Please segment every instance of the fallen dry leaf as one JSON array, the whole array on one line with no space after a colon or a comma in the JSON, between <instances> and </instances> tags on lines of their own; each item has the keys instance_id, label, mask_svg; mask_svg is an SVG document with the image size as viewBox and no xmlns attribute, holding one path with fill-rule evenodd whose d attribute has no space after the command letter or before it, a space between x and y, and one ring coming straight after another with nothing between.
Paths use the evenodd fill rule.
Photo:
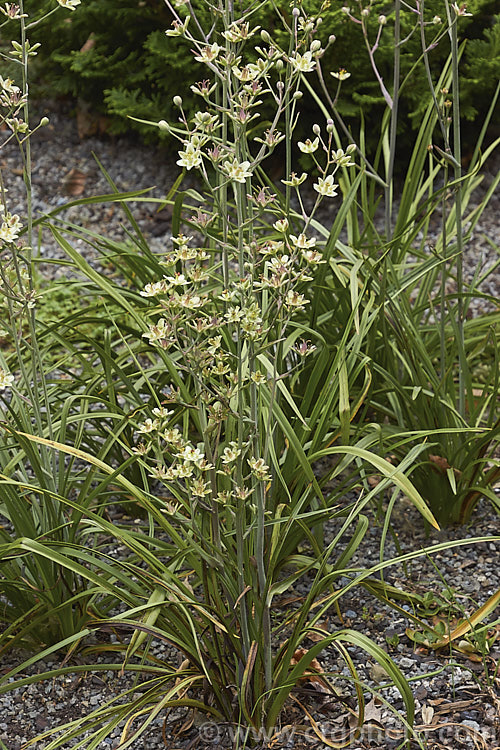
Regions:
<instances>
[{"instance_id":1,"label":"fallen dry leaf","mask_svg":"<svg viewBox=\"0 0 500 750\"><path fill-rule=\"evenodd\" d=\"M65 176L62 181L62 185L61 185L63 193L70 196L80 196L84 191L87 177L86 173L76 168L72 168Z\"/></svg>"},{"instance_id":2,"label":"fallen dry leaf","mask_svg":"<svg viewBox=\"0 0 500 750\"><path fill-rule=\"evenodd\" d=\"M364 714L364 718L365 722L374 722L381 723L382 717L382 709L378 706L381 706L374 696L370 702L365 705Z\"/></svg>"},{"instance_id":3,"label":"fallen dry leaf","mask_svg":"<svg viewBox=\"0 0 500 750\"><path fill-rule=\"evenodd\" d=\"M429 459L432 463L436 465L437 468L444 472L451 467L446 458L438 455L429 454Z\"/></svg>"},{"instance_id":4,"label":"fallen dry leaf","mask_svg":"<svg viewBox=\"0 0 500 750\"><path fill-rule=\"evenodd\" d=\"M422 720L424 724L430 724L434 715L434 709L432 706L428 705L423 705L421 709Z\"/></svg>"},{"instance_id":5,"label":"fallen dry leaf","mask_svg":"<svg viewBox=\"0 0 500 750\"><path fill-rule=\"evenodd\" d=\"M78 99L76 111L77 132L80 140L93 135L99 135L107 132L110 122L109 118L98 113L92 110L90 105L82 99Z\"/></svg>"},{"instance_id":6,"label":"fallen dry leaf","mask_svg":"<svg viewBox=\"0 0 500 750\"><path fill-rule=\"evenodd\" d=\"M316 643L321 641L330 634L329 627L329 622L327 618L326 620L318 621L315 626L317 630L323 632L310 631L307 636L309 640Z\"/></svg>"},{"instance_id":7,"label":"fallen dry leaf","mask_svg":"<svg viewBox=\"0 0 500 750\"><path fill-rule=\"evenodd\" d=\"M321 676L324 671L319 661L315 657L310 661L310 666L298 680L299 683L307 681L320 688L321 692L330 692L331 689L327 681ZM294 666L298 664L304 656L308 653L308 649L301 648L296 650L291 660L291 665Z\"/></svg>"}]
</instances>

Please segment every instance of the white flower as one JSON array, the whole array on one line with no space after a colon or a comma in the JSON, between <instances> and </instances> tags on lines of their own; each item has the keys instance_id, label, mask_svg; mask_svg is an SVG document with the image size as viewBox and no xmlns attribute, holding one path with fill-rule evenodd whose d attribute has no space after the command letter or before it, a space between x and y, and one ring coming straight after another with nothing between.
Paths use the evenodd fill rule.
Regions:
<instances>
[{"instance_id":1,"label":"white flower","mask_svg":"<svg viewBox=\"0 0 500 750\"><path fill-rule=\"evenodd\" d=\"M203 497L211 492L208 482L204 482L200 479L196 479L191 483L189 488L192 495L199 497Z\"/></svg>"},{"instance_id":2,"label":"white flower","mask_svg":"<svg viewBox=\"0 0 500 750\"><path fill-rule=\"evenodd\" d=\"M264 481L272 478L269 472L269 467L262 458L255 459L257 458L252 457L248 459L248 463L250 467L252 472L258 480Z\"/></svg>"},{"instance_id":3,"label":"white flower","mask_svg":"<svg viewBox=\"0 0 500 750\"><path fill-rule=\"evenodd\" d=\"M171 330L170 326L164 318L161 318L156 325L150 326L148 332L143 334L143 338L144 337L149 339L150 344L160 343L168 339L170 334Z\"/></svg>"},{"instance_id":4,"label":"white flower","mask_svg":"<svg viewBox=\"0 0 500 750\"><path fill-rule=\"evenodd\" d=\"M317 137L312 141L308 138L305 142L298 142L298 147L302 153L309 153L307 154L313 153L318 149L319 145L319 138Z\"/></svg>"},{"instance_id":5,"label":"white flower","mask_svg":"<svg viewBox=\"0 0 500 750\"><path fill-rule=\"evenodd\" d=\"M218 299L219 299L225 302L233 302L237 297L238 296L236 290L230 290L226 289L222 291L220 295L218 295Z\"/></svg>"},{"instance_id":6,"label":"white flower","mask_svg":"<svg viewBox=\"0 0 500 750\"><path fill-rule=\"evenodd\" d=\"M316 63L313 59L313 53L310 51L306 51L303 55L296 53L294 57L290 59L290 61L295 70L299 72L305 73L313 71L315 69Z\"/></svg>"},{"instance_id":7,"label":"white flower","mask_svg":"<svg viewBox=\"0 0 500 750\"><path fill-rule=\"evenodd\" d=\"M22 229L22 225L19 216L16 214L13 215L8 212L2 216L2 223L0 227L0 239L6 242L11 242L18 238L20 230Z\"/></svg>"},{"instance_id":8,"label":"white flower","mask_svg":"<svg viewBox=\"0 0 500 750\"><path fill-rule=\"evenodd\" d=\"M204 455L199 448L193 446L188 444L178 453L176 457L186 462L198 463L204 459Z\"/></svg>"},{"instance_id":9,"label":"white flower","mask_svg":"<svg viewBox=\"0 0 500 750\"><path fill-rule=\"evenodd\" d=\"M57 1L61 7L65 8L71 11L74 11L76 7L80 4L81 4L81 0L57 0Z\"/></svg>"},{"instance_id":10,"label":"white flower","mask_svg":"<svg viewBox=\"0 0 500 750\"><path fill-rule=\"evenodd\" d=\"M150 476L155 479L163 480L167 480L171 478L167 469L163 465L158 467L153 467L150 472Z\"/></svg>"},{"instance_id":11,"label":"white flower","mask_svg":"<svg viewBox=\"0 0 500 750\"><path fill-rule=\"evenodd\" d=\"M188 292L184 294L177 297L176 301L178 305L186 309L195 309L201 307L203 304L203 300L200 296L192 294Z\"/></svg>"},{"instance_id":12,"label":"white flower","mask_svg":"<svg viewBox=\"0 0 500 750\"><path fill-rule=\"evenodd\" d=\"M225 447L221 459L222 463L227 464L234 462L241 453L241 451L238 447L237 443L235 441L231 441L228 447Z\"/></svg>"},{"instance_id":13,"label":"white flower","mask_svg":"<svg viewBox=\"0 0 500 750\"><path fill-rule=\"evenodd\" d=\"M273 228L277 231L281 233L285 233L288 229L289 225L288 219L285 217L279 220L278 220L273 224Z\"/></svg>"},{"instance_id":14,"label":"white flower","mask_svg":"<svg viewBox=\"0 0 500 750\"><path fill-rule=\"evenodd\" d=\"M202 49L200 55L195 56L195 60L202 63L207 63L211 62L217 58L220 49L219 44L215 43L210 46L207 46Z\"/></svg>"},{"instance_id":15,"label":"white flower","mask_svg":"<svg viewBox=\"0 0 500 750\"><path fill-rule=\"evenodd\" d=\"M260 72L257 66L253 65L254 66L247 65L240 69L236 66L232 66L232 71L237 79L244 83L250 82L254 80L259 76Z\"/></svg>"},{"instance_id":16,"label":"white flower","mask_svg":"<svg viewBox=\"0 0 500 750\"><path fill-rule=\"evenodd\" d=\"M176 20L172 21L173 29L168 30L164 31L167 36L179 36L183 35L186 31L190 20L190 15L187 15L183 23L182 24Z\"/></svg>"},{"instance_id":17,"label":"white flower","mask_svg":"<svg viewBox=\"0 0 500 750\"><path fill-rule=\"evenodd\" d=\"M201 151L192 144L188 142L185 147L185 151L179 151L178 153L180 158L176 163L181 166L189 170L193 168L201 165L202 161L202 156Z\"/></svg>"},{"instance_id":18,"label":"white flower","mask_svg":"<svg viewBox=\"0 0 500 750\"><path fill-rule=\"evenodd\" d=\"M308 177L307 173L302 173L299 178L293 171L290 176L290 180L281 180L282 184L288 185L292 187L297 187L303 183Z\"/></svg>"},{"instance_id":19,"label":"white flower","mask_svg":"<svg viewBox=\"0 0 500 750\"><path fill-rule=\"evenodd\" d=\"M225 314L225 318L228 323L238 322L244 317L244 313L239 306L231 306Z\"/></svg>"},{"instance_id":20,"label":"white flower","mask_svg":"<svg viewBox=\"0 0 500 750\"><path fill-rule=\"evenodd\" d=\"M0 369L0 390L3 390L11 386L14 381L14 376L1 368Z\"/></svg>"},{"instance_id":21,"label":"white flower","mask_svg":"<svg viewBox=\"0 0 500 750\"><path fill-rule=\"evenodd\" d=\"M308 264L312 265L316 265L326 263L323 259L321 253L315 250L302 250L302 255L304 259Z\"/></svg>"},{"instance_id":22,"label":"white flower","mask_svg":"<svg viewBox=\"0 0 500 750\"><path fill-rule=\"evenodd\" d=\"M172 415L175 411L167 409L163 406L159 406L161 407L156 407L152 409L152 413L157 417L163 419L165 419Z\"/></svg>"},{"instance_id":23,"label":"white flower","mask_svg":"<svg viewBox=\"0 0 500 750\"><path fill-rule=\"evenodd\" d=\"M312 20L303 18L304 17L300 17L298 20L298 28L306 33L310 33L314 28L314 24Z\"/></svg>"},{"instance_id":24,"label":"white flower","mask_svg":"<svg viewBox=\"0 0 500 750\"><path fill-rule=\"evenodd\" d=\"M352 148L349 152L350 147L348 147L348 153L344 152L341 148L335 151L332 151L332 156L331 154L332 161L342 167L354 166L355 163L351 160L350 154L352 154Z\"/></svg>"},{"instance_id":25,"label":"white flower","mask_svg":"<svg viewBox=\"0 0 500 750\"><path fill-rule=\"evenodd\" d=\"M235 21L230 26L227 31L221 33L229 42L236 43L248 39L252 36L259 30L260 26L257 26L250 30L248 22L241 22Z\"/></svg>"},{"instance_id":26,"label":"white flower","mask_svg":"<svg viewBox=\"0 0 500 750\"><path fill-rule=\"evenodd\" d=\"M174 428L168 430L163 433L163 436L166 442L176 447L179 447L183 445L184 441L182 434L178 428Z\"/></svg>"},{"instance_id":27,"label":"white flower","mask_svg":"<svg viewBox=\"0 0 500 750\"><path fill-rule=\"evenodd\" d=\"M26 18L29 16L25 13L21 14L19 6L16 4L6 3L5 8L0 8L0 12L6 16L11 20L18 20L22 18Z\"/></svg>"},{"instance_id":28,"label":"white flower","mask_svg":"<svg viewBox=\"0 0 500 750\"><path fill-rule=\"evenodd\" d=\"M331 72L330 74L334 77L341 81L348 79L351 75L351 73L350 73L343 68L342 68L337 72Z\"/></svg>"},{"instance_id":29,"label":"white flower","mask_svg":"<svg viewBox=\"0 0 500 750\"><path fill-rule=\"evenodd\" d=\"M459 6L456 2L452 4L452 7L455 12L457 16L472 16L472 14L467 12L466 11L466 4L464 3Z\"/></svg>"},{"instance_id":30,"label":"white flower","mask_svg":"<svg viewBox=\"0 0 500 750\"><path fill-rule=\"evenodd\" d=\"M172 277L168 277L168 281L175 286L181 286L189 284L189 280L185 277L185 275L178 272L173 276Z\"/></svg>"},{"instance_id":31,"label":"white flower","mask_svg":"<svg viewBox=\"0 0 500 750\"><path fill-rule=\"evenodd\" d=\"M333 175L329 175L328 177L324 178L318 178L318 182L313 185L313 187L319 194L330 197L334 197L338 194L335 189L339 186L333 182Z\"/></svg>"},{"instance_id":32,"label":"white flower","mask_svg":"<svg viewBox=\"0 0 500 750\"><path fill-rule=\"evenodd\" d=\"M251 177L252 173L249 169L250 165L249 161L238 162L236 158L231 161L228 160L223 163L223 168L231 179L240 183L245 183L247 178Z\"/></svg>"},{"instance_id":33,"label":"white flower","mask_svg":"<svg viewBox=\"0 0 500 750\"><path fill-rule=\"evenodd\" d=\"M255 372L251 374L251 377L252 381L258 385L260 385L267 382L267 378L260 370L256 370Z\"/></svg>"},{"instance_id":34,"label":"white flower","mask_svg":"<svg viewBox=\"0 0 500 750\"><path fill-rule=\"evenodd\" d=\"M207 350L210 354L214 355L221 346L222 335L218 335L216 336L208 338L208 345Z\"/></svg>"},{"instance_id":35,"label":"white flower","mask_svg":"<svg viewBox=\"0 0 500 750\"><path fill-rule=\"evenodd\" d=\"M144 422L138 425L137 432L142 434L146 434L154 432L159 428L159 421L156 419L152 420L151 418L147 418Z\"/></svg>"},{"instance_id":36,"label":"white flower","mask_svg":"<svg viewBox=\"0 0 500 750\"><path fill-rule=\"evenodd\" d=\"M305 299L304 295L300 294L293 290L289 290L287 294L285 299L285 303L288 307L293 308L297 310L304 309L304 305L309 303L309 300Z\"/></svg>"},{"instance_id":37,"label":"white flower","mask_svg":"<svg viewBox=\"0 0 500 750\"><path fill-rule=\"evenodd\" d=\"M193 121L197 127L204 131L212 130L217 122L217 116L211 115L207 112L197 111L193 117Z\"/></svg>"},{"instance_id":38,"label":"white flower","mask_svg":"<svg viewBox=\"0 0 500 750\"><path fill-rule=\"evenodd\" d=\"M192 236L186 236L182 233L175 237L172 238L172 242L180 247L188 245L189 243L193 238Z\"/></svg>"},{"instance_id":39,"label":"white flower","mask_svg":"<svg viewBox=\"0 0 500 750\"><path fill-rule=\"evenodd\" d=\"M14 81L10 78L5 79L0 75L0 87L5 91L11 94L16 94L20 93L20 89L18 86L14 85Z\"/></svg>"},{"instance_id":40,"label":"white flower","mask_svg":"<svg viewBox=\"0 0 500 750\"><path fill-rule=\"evenodd\" d=\"M164 293L168 290L168 286L165 280L160 281L155 283L150 283L145 286L143 290L139 292L140 296L147 297L153 297Z\"/></svg>"},{"instance_id":41,"label":"white flower","mask_svg":"<svg viewBox=\"0 0 500 750\"><path fill-rule=\"evenodd\" d=\"M307 239L305 234L302 233L297 237L293 235L290 235L290 240L297 248L302 249L308 249L314 247L316 243L316 238Z\"/></svg>"}]
</instances>

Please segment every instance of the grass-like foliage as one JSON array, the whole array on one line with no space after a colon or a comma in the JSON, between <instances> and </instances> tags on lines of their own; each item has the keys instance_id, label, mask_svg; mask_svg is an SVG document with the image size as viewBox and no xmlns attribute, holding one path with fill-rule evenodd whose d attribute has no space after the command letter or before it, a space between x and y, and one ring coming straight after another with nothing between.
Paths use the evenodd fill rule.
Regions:
<instances>
[{"instance_id":1,"label":"grass-like foliage","mask_svg":"<svg viewBox=\"0 0 500 750\"><path fill-rule=\"evenodd\" d=\"M404 732L411 735L415 708L409 684L381 647L353 629L322 630L319 623L344 592L359 584L389 602L396 593L378 574L396 561L384 561L370 570L350 566L368 528L367 510L385 488L409 498L429 527L467 517L479 495L497 502L491 487L496 475L498 356L497 313L465 321L470 299L479 295L480 271L469 289L463 283L463 246L483 207L475 209L464 232L462 220L480 168L494 145L481 154L484 127L468 175L461 172L459 106L442 98L458 89L458 23L465 8L445 5L450 56L439 81L432 81L422 13L422 61L429 79L429 101L399 201L393 179L398 125L400 5L395 12L395 73L391 92L384 84L371 47L371 60L386 106L377 154L366 153L364 127L350 138L337 106L342 74L331 92L323 74L318 20L296 7L286 28L287 47L253 23L254 6L235 15L231 4L209 5L210 25L205 27L186 1L167 4L175 20L167 35L185 40L208 74L195 88L202 108L188 119L179 93L174 99L179 121L148 123L177 139L180 174L163 202L172 205L172 242L163 255L152 253L127 203L151 199L140 192L120 193L103 166L110 193L91 199L118 203L129 223L128 243L118 243L58 219L58 211L36 220L63 248L87 303L55 321L38 315L34 265L27 85L30 22L22 6L8 12L20 24L21 42L15 47L22 83L1 79L5 123L20 146L28 190L27 224L10 212L3 187L2 282L7 313L0 373L2 404L0 447L0 564L5 628L0 649L38 645L42 652L5 676L4 691L26 681L7 682L43 655L84 646L89 635L114 631L122 636L120 668L142 673L144 692L127 695L66 726L44 746L55 749L87 732L74 747L95 748L123 720L121 748L132 746L159 712L182 705L243 729L248 746L272 734L295 686L318 668L315 659L325 648L335 648L351 673L358 703L356 738L363 726L364 694L348 646L363 648L400 691L405 707ZM311 170L298 174L294 134L303 88L310 88L326 118L297 149L310 158ZM283 613L274 602L301 581L308 582L308 593L295 611ZM97 271L75 248L76 236L102 255L112 275ZM442 208L442 233L431 252L423 241L437 205ZM266 164L281 143L285 174L278 186L271 180ZM183 657L181 666L157 657L154 641L166 642ZM119 504L139 516L138 524L111 521L110 507ZM471 619L469 630L489 615L498 600L494 597ZM198 172L199 188L182 188L185 174ZM274 113L267 123L258 118L263 99ZM308 81L317 72L321 97ZM371 489L366 480L371 473L382 479ZM335 689L328 675L320 676L326 690ZM79 0L58 1L72 11Z\"/></svg>"}]
</instances>

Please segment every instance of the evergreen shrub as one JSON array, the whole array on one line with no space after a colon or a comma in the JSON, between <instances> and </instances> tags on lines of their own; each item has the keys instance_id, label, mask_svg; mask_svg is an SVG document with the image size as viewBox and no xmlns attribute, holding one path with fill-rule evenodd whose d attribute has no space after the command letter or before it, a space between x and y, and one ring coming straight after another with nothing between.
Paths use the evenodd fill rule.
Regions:
<instances>
[{"instance_id":1,"label":"evergreen shrub","mask_svg":"<svg viewBox=\"0 0 500 750\"><path fill-rule=\"evenodd\" d=\"M129 119L129 115L146 120L177 119L172 100L182 80L184 110L188 115L200 107L199 97L190 94L188 84L206 78L207 72L195 59L188 46L179 44L164 32L171 27L172 16L162 0L85 0L74 15L56 14L32 30L32 40L42 42L38 61L51 94L71 95L96 113L109 116L109 131L117 134L137 129L146 138L166 136L147 126ZM322 62L324 72L347 68L351 76L343 83L338 102L339 111L354 127L360 111L371 118L382 113L384 104L366 52L354 53L364 44L361 30L346 14L343 0L297 0L297 3L282 2L257 4L251 22L271 31L282 43L286 32L279 27L273 5L289 24L293 5L302 5L308 13L322 17L321 37L326 40L329 35L335 35L335 41L329 45ZM500 28L494 0L469 0L466 10L473 15L463 19L461 32L467 39L462 60L461 81L461 112L470 122L479 119L486 112L497 80L500 76ZM388 88L392 88L393 33L392 7L382 0L362 4L370 10L367 18L371 44L375 42L381 13L388 17L375 54L378 67ZM417 66L401 94L402 126L410 137L412 128L417 127L425 105L427 86L422 66ZM417 15L406 8L402 14L404 44L401 49L401 74L404 79L421 55L420 33L416 27ZM302 127L308 130L318 115L312 99L305 94L302 106ZM430 22L436 15L446 21L446 8L443 0L429 0L425 5L425 17ZM448 45L439 43L429 56L437 79L447 53ZM192 5L198 17L207 16L207 11L201 0L192 0ZM34 0L41 15L53 6L53 0ZM426 28L428 44L437 36L438 26L431 24ZM331 78L331 90L335 92L335 82ZM185 4L179 12L187 13Z\"/></svg>"}]
</instances>

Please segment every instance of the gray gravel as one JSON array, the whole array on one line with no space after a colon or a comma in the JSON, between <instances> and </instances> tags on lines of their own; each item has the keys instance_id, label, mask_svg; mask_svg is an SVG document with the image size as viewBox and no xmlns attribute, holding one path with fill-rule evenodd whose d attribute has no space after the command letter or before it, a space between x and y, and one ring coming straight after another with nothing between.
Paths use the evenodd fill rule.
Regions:
<instances>
[{"instance_id":1,"label":"gray gravel","mask_svg":"<svg viewBox=\"0 0 500 750\"><path fill-rule=\"evenodd\" d=\"M417 704L417 725L423 748L483 748L489 750L500 747L499 698L495 668L499 654L495 646L483 660L476 661L459 652L445 653L417 647L404 632L411 623L404 613L410 606L403 603L399 612L385 606L363 589L357 587L341 598L342 623L334 611L323 626L331 631L344 625L369 635L392 656L411 683ZM84 196L109 192L109 186L92 158L94 151L122 191L155 186L152 196L164 198L178 171L172 156L123 138L91 138L79 141L74 123L62 112L55 115L48 111L52 123L33 140L33 187L35 212L45 213L67 201L68 180L64 181L72 169L81 171L85 179ZM133 685L133 677L127 673L121 677L114 671L91 672L65 676L0 696L0 738L9 750L15 750L47 729L54 735L60 725L90 711ZM492 540L439 553L431 558L422 556L405 568L390 568L385 579L393 585L419 593L431 591L449 605L450 616L473 612L498 589L498 542ZM401 503L397 521L398 543L403 552L447 539L500 534L500 520L480 505L470 528L446 530L426 540L415 511ZM207 727L202 719L176 740L174 734L184 722L182 711L170 716L165 729L166 745L162 737L163 714L154 721L146 737L131 746L133 750L154 750L159 747L208 749L226 746L223 727ZM479 223L464 255L468 275L479 265L494 265L498 254L488 241L500 244L500 195L495 195ZM386 705L374 702L365 735L350 745L353 749L397 747L401 740L401 726ZM126 238L119 210L106 205L68 209L63 217L85 227L98 230L114 240ZM310 691L306 702L328 738L337 739L339 730L345 729L347 712L343 703ZM134 212L154 251L160 252L168 243L170 228L168 211L158 216L154 205L138 204ZM293 703L283 723L300 724L304 730L276 737L273 747L299 750L325 746L315 738L303 713ZM6 148L0 155L4 178L8 182L10 210L22 214L24 190L16 148ZM384 682L384 675L362 650L352 647L348 648L366 688L367 701L371 700L370 690ZM372 511L372 521L356 562L362 567L379 562L380 528ZM333 651L320 656L323 669L337 674L336 683L347 702L354 692L344 665ZM42 272L50 278L64 277L68 270L51 262L64 255L48 235L41 242ZM496 298L500 290L500 273L497 268L484 289ZM0 662L0 674L4 674L24 657L13 652ZM381 694L396 710L402 707L398 692L389 687ZM119 728L99 744L99 748L118 748ZM58 666L56 657L51 661L32 666L25 674L35 673ZM485 183L492 179L499 164L497 157L487 169ZM394 539L388 539L385 558L398 554ZM89 259L93 251L79 239L75 244ZM307 580L296 587L299 596L307 591ZM47 745L41 741L31 747L41 750ZM157 656L167 656L157 645ZM101 656L96 660L102 664L109 658Z\"/></svg>"}]
</instances>

